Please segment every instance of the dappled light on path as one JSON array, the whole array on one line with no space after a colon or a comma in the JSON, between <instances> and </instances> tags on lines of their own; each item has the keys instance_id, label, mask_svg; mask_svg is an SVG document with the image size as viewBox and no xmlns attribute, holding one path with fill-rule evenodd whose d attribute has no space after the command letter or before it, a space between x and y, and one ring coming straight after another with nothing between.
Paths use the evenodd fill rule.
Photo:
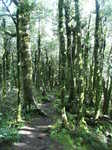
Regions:
<instances>
[{"instance_id":1,"label":"dappled light on path","mask_svg":"<svg viewBox=\"0 0 112 150\"><path fill-rule=\"evenodd\" d=\"M11 149L12 150L62 150L62 146L56 141L53 141L50 137L50 128L54 122L51 117L53 114L52 110L52 106L51 105L53 104L47 103L41 106L48 115L49 117L48 118L39 116L36 117L36 116L32 119L31 123L27 123L25 126L20 129L19 134L21 137L20 141L16 143L14 143Z\"/></svg>"}]
</instances>

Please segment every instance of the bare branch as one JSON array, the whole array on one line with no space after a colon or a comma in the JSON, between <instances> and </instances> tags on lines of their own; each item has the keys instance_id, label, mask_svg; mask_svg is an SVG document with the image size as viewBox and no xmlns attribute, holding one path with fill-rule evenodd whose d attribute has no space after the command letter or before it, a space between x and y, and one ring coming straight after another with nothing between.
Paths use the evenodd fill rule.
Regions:
<instances>
[{"instance_id":1,"label":"bare branch","mask_svg":"<svg viewBox=\"0 0 112 150\"><path fill-rule=\"evenodd\" d=\"M16 37L16 33L12 33L9 31L4 30L1 28L0 27L0 32L3 33L3 32L7 35L13 38Z\"/></svg>"},{"instance_id":2,"label":"bare branch","mask_svg":"<svg viewBox=\"0 0 112 150\"><path fill-rule=\"evenodd\" d=\"M5 31L5 35L6 34L12 37L16 37L16 33L12 33L8 31Z\"/></svg>"},{"instance_id":3,"label":"bare branch","mask_svg":"<svg viewBox=\"0 0 112 150\"><path fill-rule=\"evenodd\" d=\"M8 14L0 14L0 17L4 17L5 16L10 17L10 15ZM13 17L15 17L17 16L12 14Z\"/></svg>"},{"instance_id":4,"label":"bare branch","mask_svg":"<svg viewBox=\"0 0 112 150\"><path fill-rule=\"evenodd\" d=\"M16 0L12 0L15 5L18 6L18 1Z\"/></svg>"},{"instance_id":5,"label":"bare branch","mask_svg":"<svg viewBox=\"0 0 112 150\"><path fill-rule=\"evenodd\" d=\"M2 0L2 2L9 14L9 15L12 19L15 25L17 24L16 20L15 19L11 13L5 2Z\"/></svg>"}]
</instances>

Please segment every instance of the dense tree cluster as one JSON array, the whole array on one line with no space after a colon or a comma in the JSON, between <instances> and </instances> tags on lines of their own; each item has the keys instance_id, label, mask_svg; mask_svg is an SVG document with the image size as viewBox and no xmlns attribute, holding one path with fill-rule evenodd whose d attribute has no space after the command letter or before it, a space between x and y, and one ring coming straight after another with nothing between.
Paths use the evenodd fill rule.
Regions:
<instances>
[{"instance_id":1,"label":"dense tree cluster","mask_svg":"<svg viewBox=\"0 0 112 150\"><path fill-rule=\"evenodd\" d=\"M111 1L94 0L93 5L93 9L85 18L83 10L83 2L79 0L59 0L53 3L57 9L54 12L54 9L44 5L43 1L15 0L0 0L0 52L1 50L0 59L0 87L1 93L0 108L0 112L3 112L4 103L8 97L9 94L16 89L16 117L17 121L21 121L23 115L32 110L34 105L40 114L45 115L43 111L38 106L38 96L34 93L40 93L45 97L50 91L58 93L60 101L60 109L62 122L62 126L66 128L69 124L68 113L74 115L74 126L75 130L78 130L82 124L93 124L100 118L106 118L110 119L112 116L112 58L111 27ZM52 30L52 32L47 34L48 30ZM48 28L52 25L52 29Z\"/></svg>"}]
</instances>

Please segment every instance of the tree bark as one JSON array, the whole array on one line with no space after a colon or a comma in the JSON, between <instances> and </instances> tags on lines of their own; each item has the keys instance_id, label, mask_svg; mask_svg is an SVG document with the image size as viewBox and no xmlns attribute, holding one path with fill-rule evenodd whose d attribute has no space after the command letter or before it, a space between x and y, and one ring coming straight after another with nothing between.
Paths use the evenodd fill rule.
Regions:
<instances>
[{"instance_id":1,"label":"tree bark","mask_svg":"<svg viewBox=\"0 0 112 150\"><path fill-rule=\"evenodd\" d=\"M30 44L29 29L30 13L29 7L29 3L27 1L21 0L20 0L19 5L19 37L20 35L19 40L20 40L19 42L20 46L21 58L22 67L23 79L23 89L24 95L23 93L24 99L24 105L25 111L27 111L29 107L29 111L30 110L31 102L33 102L32 85L32 70L31 53Z\"/></svg>"},{"instance_id":2,"label":"tree bark","mask_svg":"<svg viewBox=\"0 0 112 150\"><path fill-rule=\"evenodd\" d=\"M68 119L67 118L66 116L65 118L66 114L64 101L65 93L65 72L66 60L66 56L65 52L66 54L65 45L64 31L63 22L63 10L64 0L59 0L58 4L59 16L58 21L59 19L59 27L58 25L59 33L59 61L60 65L59 63L60 69L59 67L60 71L60 91L61 91L60 95L61 99L62 115L62 125L65 126L66 126L66 121L64 121Z\"/></svg>"}]
</instances>

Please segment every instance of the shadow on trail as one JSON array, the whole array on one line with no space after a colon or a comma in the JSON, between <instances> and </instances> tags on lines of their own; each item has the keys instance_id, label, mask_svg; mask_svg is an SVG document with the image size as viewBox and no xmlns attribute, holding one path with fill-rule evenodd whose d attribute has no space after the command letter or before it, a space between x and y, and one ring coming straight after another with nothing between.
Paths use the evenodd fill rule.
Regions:
<instances>
[{"instance_id":1,"label":"shadow on trail","mask_svg":"<svg viewBox=\"0 0 112 150\"><path fill-rule=\"evenodd\" d=\"M8 147L7 146L3 147L0 148L0 150L63 150L62 146L56 141L52 140L50 137L50 126L54 123L54 119L53 121L52 117L55 113L52 106L52 103L46 103L41 105L42 109L47 113L48 117L43 117L36 115L38 116L33 117L31 123L26 123L26 125L22 128L19 130L19 134L21 138L20 138L19 142L13 143L13 145Z\"/></svg>"}]
</instances>

